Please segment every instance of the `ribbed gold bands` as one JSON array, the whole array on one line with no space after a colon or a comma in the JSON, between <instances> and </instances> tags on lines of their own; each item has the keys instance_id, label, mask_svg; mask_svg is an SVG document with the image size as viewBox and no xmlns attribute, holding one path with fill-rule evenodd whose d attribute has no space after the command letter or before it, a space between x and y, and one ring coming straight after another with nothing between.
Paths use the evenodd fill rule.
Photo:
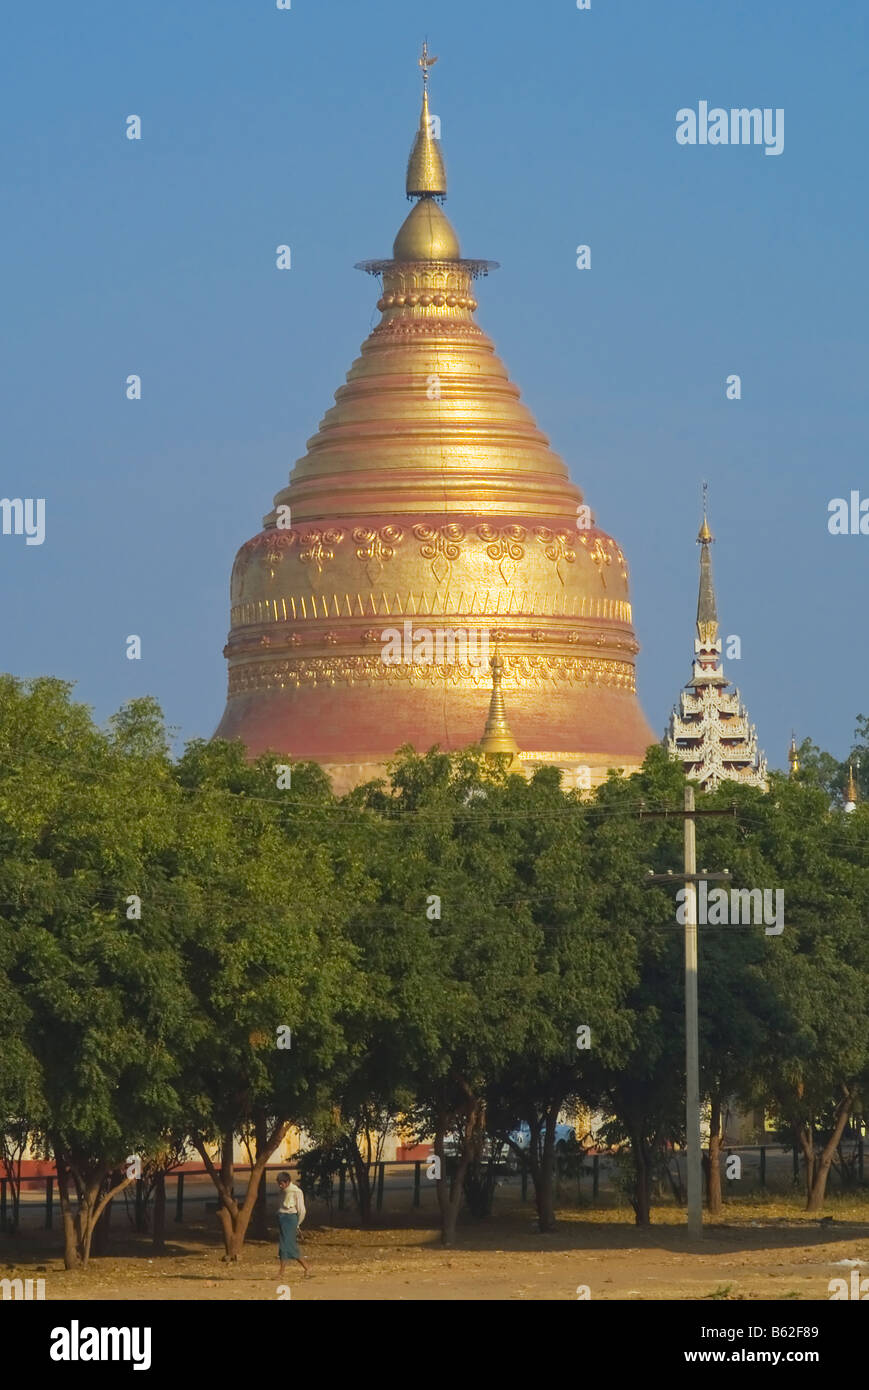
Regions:
<instances>
[{"instance_id":1,"label":"ribbed gold bands","mask_svg":"<svg viewBox=\"0 0 869 1390\"><path fill-rule=\"evenodd\" d=\"M334 618L367 617L441 616L470 618L507 616L596 618L630 624L631 604L623 600L590 597L565 592L537 593L513 590L457 592L444 591L395 593L312 594L254 601L233 606L231 613L232 631L247 626L279 622L301 622Z\"/></svg>"},{"instance_id":2,"label":"ribbed gold bands","mask_svg":"<svg viewBox=\"0 0 869 1390\"><path fill-rule=\"evenodd\" d=\"M231 669L229 679L229 698L253 691L345 684L367 684L378 681L415 686L450 686L487 690L491 681L489 669L467 665L386 665L378 655L329 658L292 658L251 662ZM504 688L530 689L561 681L574 685L606 686L630 693L636 692L633 664L604 658L536 656L504 657Z\"/></svg>"}]
</instances>

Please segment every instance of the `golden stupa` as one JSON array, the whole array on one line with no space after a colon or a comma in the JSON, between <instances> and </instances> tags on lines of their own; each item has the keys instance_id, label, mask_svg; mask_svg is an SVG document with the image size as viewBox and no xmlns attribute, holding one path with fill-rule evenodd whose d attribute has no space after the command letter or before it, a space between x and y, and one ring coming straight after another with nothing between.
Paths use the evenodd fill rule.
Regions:
<instances>
[{"instance_id":1,"label":"golden stupa","mask_svg":"<svg viewBox=\"0 0 869 1390\"><path fill-rule=\"evenodd\" d=\"M553 762L593 786L611 767L633 769L654 739L637 700L627 561L615 540L598 528L562 461L550 448L475 317L474 281L497 265L462 258L456 234L442 208L447 177L428 102L429 55L423 48L423 111L408 165L406 187L414 206L397 234L391 260L363 262L359 268L381 278L380 319L264 523L264 529L239 550L232 573L228 703L216 736L242 739L252 757L267 749L326 765L338 791L378 773L402 743L456 749L480 743L492 692L492 662L477 655L497 646L497 688L509 697L510 727L524 766ZM420 629L463 636L437 645L434 661L386 662L383 653L388 631L416 634Z\"/></svg>"}]
</instances>

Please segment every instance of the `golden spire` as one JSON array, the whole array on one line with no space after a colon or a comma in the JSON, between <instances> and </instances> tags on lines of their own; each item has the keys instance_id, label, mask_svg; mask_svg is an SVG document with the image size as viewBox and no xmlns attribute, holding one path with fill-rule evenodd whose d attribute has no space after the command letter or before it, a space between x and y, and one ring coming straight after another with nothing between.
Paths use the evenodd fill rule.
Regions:
<instances>
[{"instance_id":1,"label":"golden spire","mask_svg":"<svg viewBox=\"0 0 869 1390\"><path fill-rule=\"evenodd\" d=\"M789 775L792 779L799 771L799 757L793 730L791 740L788 756L790 767Z\"/></svg>"},{"instance_id":2,"label":"golden spire","mask_svg":"<svg viewBox=\"0 0 869 1390\"><path fill-rule=\"evenodd\" d=\"M705 544L712 542L714 538L708 525L707 516L708 482L704 481L702 485L703 509L703 521L697 539L698 543Z\"/></svg>"},{"instance_id":3,"label":"golden spire","mask_svg":"<svg viewBox=\"0 0 869 1390\"><path fill-rule=\"evenodd\" d=\"M495 653L490 663L492 672L492 692L488 716L480 746L486 756L508 768L518 759L519 747L510 729L507 719L501 686L503 670L499 649L496 642Z\"/></svg>"},{"instance_id":4,"label":"golden spire","mask_svg":"<svg viewBox=\"0 0 869 1390\"><path fill-rule=\"evenodd\" d=\"M429 69L437 62L437 57L429 57L426 41L418 64L423 72L423 91L422 108L419 127L410 155L407 168L406 189L408 197L445 197L447 192L446 174L439 141L434 138L428 100Z\"/></svg>"},{"instance_id":5,"label":"golden spire","mask_svg":"<svg viewBox=\"0 0 869 1390\"><path fill-rule=\"evenodd\" d=\"M696 542L702 546L700 565L700 579L697 615L697 628L700 641L704 648L711 648L716 641L718 633L718 622L709 548L714 539L707 521L707 494L708 486L704 481L703 488L703 520Z\"/></svg>"},{"instance_id":6,"label":"golden spire","mask_svg":"<svg viewBox=\"0 0 869 1390\"><path fill-rule=\"evenodd\" d=\"M852 764L849 760L849 772L848 781L845 794L845 811L852 811L856 809L858 794Z\"/></svg>"},{"instance_id":7,"label":"golden spire","mask_svg":"<svg viewBox=\"0 0 869 1390\"><path fill-rule=\"evenodd\" d=\"M394 259L399 262L459 260L461 253L457 235L438 201L446 196L447 186L445 170L439 141L434 138L428 100L429 69L438 59L429 55L426 41L419 63L423 73L423 96L420 122L408 163L406 181L407 196L418 200L397 234L393 248Z\"/></svg>"}]
</instances>

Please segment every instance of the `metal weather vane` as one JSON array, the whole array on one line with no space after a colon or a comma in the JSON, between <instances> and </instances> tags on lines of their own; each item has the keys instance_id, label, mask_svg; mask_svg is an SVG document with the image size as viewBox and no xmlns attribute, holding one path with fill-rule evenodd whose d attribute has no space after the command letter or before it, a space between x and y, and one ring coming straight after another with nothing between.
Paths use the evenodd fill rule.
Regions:
<instances>
[{"instance_id":1,"label":"metal weather vane","mask_svg":"<svg viewBox=\"0 0 869 1390\"><path fill-rule=\"evenodd\" d=\"M438 56L429 56L427 43L424 39L422 54L418 62L423 74L423 81L426 86L429 78L429 70L438 60Z\"/></svg>"}]
</instances>

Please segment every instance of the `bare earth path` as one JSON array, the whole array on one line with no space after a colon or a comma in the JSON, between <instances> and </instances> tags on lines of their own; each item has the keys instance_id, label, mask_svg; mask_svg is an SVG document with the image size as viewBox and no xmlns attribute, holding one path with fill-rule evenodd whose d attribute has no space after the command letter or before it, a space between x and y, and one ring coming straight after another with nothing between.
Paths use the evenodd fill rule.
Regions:
<instances>
[{"instance_id":1,"label":"bare earth path","mask_svg":"<svg viewBox=\"0 0 869 1390\"><path fill-rule=\"evenodd\" d=\"M708 1299L827 1300L829 1280L858 1268L862 1279L869 1277L869 1208L865 1202L833 1203L834 1223L824 1226L802 1214L797 1203L729 1204L724 1223L709 1226L701 1247L687 1241L681 1212L665 1208L655 1211L653 1228L639 1232L626 1211L610 1210L563 1211L557 1233L543 1238L533 1228L530 1210L506 1212L485 1223L463 1226L456 1248L442 1250L436 1231L418 1225L367 1230L316 1224L306 1231L303 1250L316 1276L306 1281L296 1265L287 1278L292 1300L576 1300L578 1286L587 1285L592 1300ZM25 1241L13 1252L10 1242L0 1243L0 1277L44 1277L47 1299L200 1300L273 1300L279 1297L275 1245L249 1241L237 1266L222 1264L212 1225L172 1228L166 1255L152 1257L146 1237L124 1241L121 1229L115 1236L119 1252L94 1261L87 1272L65 1272L57 1255L57 1233L45 1233L41 1251Z\"/></svg>"}]
</instances>

